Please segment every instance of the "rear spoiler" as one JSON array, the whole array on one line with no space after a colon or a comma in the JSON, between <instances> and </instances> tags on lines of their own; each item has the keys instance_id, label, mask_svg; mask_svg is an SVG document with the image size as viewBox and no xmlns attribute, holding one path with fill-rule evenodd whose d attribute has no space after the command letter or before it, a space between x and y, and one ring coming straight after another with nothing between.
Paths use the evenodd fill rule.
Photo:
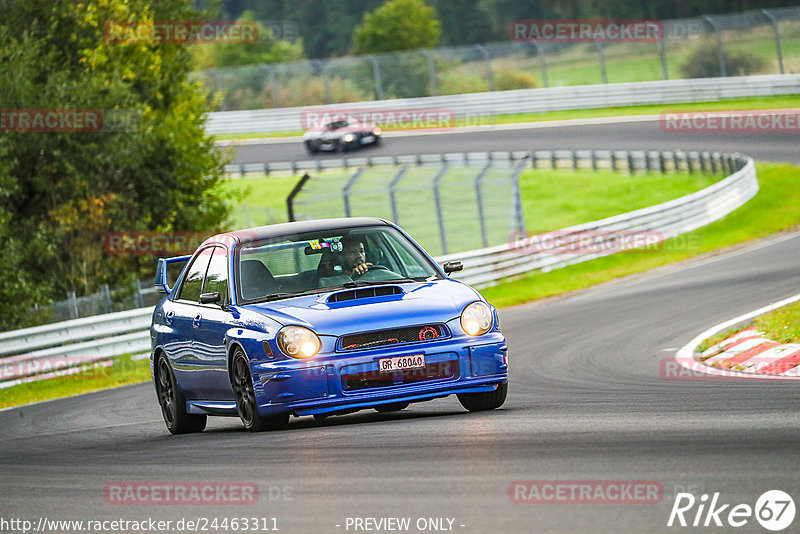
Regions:
<instances>
[{"instance_id":1,"label":"rear spoiler","mask_svg":"<svg viewBox=\"0 0 800 534\"><path fill-rule=\"evenodd\" d=\"M188 255L169 258L159 258L158 261L156 275L154 285L155 289L159 293L168 295L172 292L172 288L168 286L167 267L168 264L188 261L193 256Z\"/></svg>"}]
</instances>

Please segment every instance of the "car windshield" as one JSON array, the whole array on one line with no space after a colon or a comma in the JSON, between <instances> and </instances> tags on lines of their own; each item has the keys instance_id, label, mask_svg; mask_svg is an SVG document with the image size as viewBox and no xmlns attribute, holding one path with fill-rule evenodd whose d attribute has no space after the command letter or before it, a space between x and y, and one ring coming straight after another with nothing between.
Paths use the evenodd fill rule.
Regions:
<instances>
[{"instance_id":1,"label":"car windshield","mask_svg":"<svg viewBox=\"0 0 800 534\"><path fill-rule=\"evenodd\" d=\"M354 125L354 123L346 121L347 120L340 120L342 121L337 121L329 123L326 125L327 129L331 130L335 130L348 127Z\"/></svg>"},{"instance_id":2,"label":"car windshield","mask_svg":"<svg viewBox=\"0 0 800 534\"><path fill-rule=\"evenodd\" d=\"M406 237L392 226L339 229L283 236L245 245L240 250L237 261L237 284L240 297L246 302L282 299L302 294L317 293L335 289L385 283L399 283L440 279L441 275L425 255Z\"/></svg>"}]
</instances>

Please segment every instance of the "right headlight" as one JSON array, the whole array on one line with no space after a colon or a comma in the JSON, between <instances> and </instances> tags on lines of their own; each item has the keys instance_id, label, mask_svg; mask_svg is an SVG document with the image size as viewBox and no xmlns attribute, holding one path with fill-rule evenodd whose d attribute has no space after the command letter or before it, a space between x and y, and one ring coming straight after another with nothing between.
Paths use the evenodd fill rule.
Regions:
<instances>
[{"instance_id":1,"label":"right headlight","mask_svg":"<svg viewBox=\"0 0 800 534\"><path fill-rule=\"evenodd\" d=\"M485 302L477 301L466 306L461 315L460 321L463 331L471 336L476 336L483 335L491 329L493 322L493 316L490 308Z\"/></svg>"},{"instance_id":2,"label":"right headlight","mask_svg":"<svg viewBox=\"0 0 800 534\"><path fill-rule=\"evenodd\" d=\"M319 337L310 329L300 326L285 326L277 333L277 342L280 348L286 355L296 358L303 359L312 357L318 353L321 347L321 343Z\"/></svg>"}]
</instances>

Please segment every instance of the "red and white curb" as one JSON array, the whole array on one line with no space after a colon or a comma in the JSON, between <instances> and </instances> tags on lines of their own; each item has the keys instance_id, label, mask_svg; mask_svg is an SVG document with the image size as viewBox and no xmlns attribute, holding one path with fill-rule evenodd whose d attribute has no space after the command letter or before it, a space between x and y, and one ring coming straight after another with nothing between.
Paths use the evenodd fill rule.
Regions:
<instances>
[{"instance_id":1,"label":"red and white curb","mask_svg":"<svg viewBox=\"0 0 800 534\"><path fill-rule=\"evenodd\" d=\"M695 353L698 345L704 340L718 333L756 317L800 300L799 294L719 324L701 333L676 353L675 359L680 366L690 371L692 377L699 373L718 377L755 379L800 380L800 344L783 344L766 338L754 327L746 328L707 349L697 357Z\"/></svg>"}]
</instances>

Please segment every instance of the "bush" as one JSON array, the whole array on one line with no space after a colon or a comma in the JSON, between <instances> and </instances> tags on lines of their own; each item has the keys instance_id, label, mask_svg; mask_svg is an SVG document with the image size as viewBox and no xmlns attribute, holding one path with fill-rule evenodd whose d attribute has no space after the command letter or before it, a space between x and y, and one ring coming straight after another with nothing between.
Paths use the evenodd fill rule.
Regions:
<instances>
[{"instance_id":1,"label":"bush","mask_svg":"<svg viewBox=\"0 0 800 534\"><path fill-rule=\"evenodd\" d=\"M715 40L707 39L697 43L690 51L680 68L684 76L688 78L704 78L721 76L717 44ZM762 57L750 52L742 51L731 51L725 50L724 53L727 75L732 76L748 75L762 71L767 67L767 61Z\"/></svg>"},{"instance_id":2,"label":"bush","mask_svg":"<svg viewBox=\"0 0 800 534\"><path fill-rule=\"evenodd\" d=\"M488 84L486 79L473 75L469 75L462 71L458 70L448 72L441 76L439 80L439 95L448 95L484 92L488 90Z\"/></svg>"},{"instance_id":3,"label":"bush","mask_svg":"<svg viewBox=\"0 0 800 534\"><path fill-rule=\"evenodd\" d=\"M499 71L494 74L494 89L499 91L520 89L535 88L537 87L536 78L531 74L524 72L513 70L506 71Z\"/></svg>"}]
</instances>

